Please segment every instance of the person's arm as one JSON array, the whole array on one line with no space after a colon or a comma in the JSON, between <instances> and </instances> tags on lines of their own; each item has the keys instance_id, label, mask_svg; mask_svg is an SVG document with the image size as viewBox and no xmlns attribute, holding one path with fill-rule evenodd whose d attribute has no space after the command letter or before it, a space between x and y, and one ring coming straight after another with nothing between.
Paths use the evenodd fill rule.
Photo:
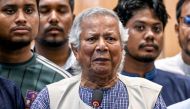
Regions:
<instances>
[{"instance_id":1,"label":"person's arm","mask_svg":"<svg viewBox=\"0 0 190 109\"><path fill-rule=\"evenodd\" d=\"M49 105L50 101L49 103L49 98L48 89L46 88L44 88L38 95L34 102L33 101L32 105L30 109L50 109Z\"/></svg>"},{"instance_id":2,"label":"person's arm","mask_svg":"<svg viewBox=\"0 0 190 109\"><path fill-rule=\"evenodd\" d=\"M166 105L161 95L160 94L156 102L154 109L167 109Z\"/></svg>"}]
</instances>

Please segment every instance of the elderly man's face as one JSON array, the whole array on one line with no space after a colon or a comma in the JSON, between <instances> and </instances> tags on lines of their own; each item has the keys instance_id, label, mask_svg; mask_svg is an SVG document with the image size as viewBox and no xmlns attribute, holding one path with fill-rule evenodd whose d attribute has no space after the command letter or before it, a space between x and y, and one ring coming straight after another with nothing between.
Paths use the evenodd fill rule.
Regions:
<instances>
[{"instance_id":1,"label":"elderly man's face","mask_svg":"<svg viewBox=\"0 0 190 109\"><path fill-rule=\"evenodd\" d=\"M36 35L38 31L39 20L39 16L38 14L36 0L0 0L0 45L2 45L6 47L17 48L23 47L27 45L30 45L30 43L34 38Z\"/></svg>"},{"instance_id":2,"label":"elderly man's face","mask_svg":"<svg viewBox=\"0 0 190 109\"><path fill-rule=\"evenodd\" d=\"M97 16L92 16L87 18L82 21L81 25L82 31L80 37L80 47L76 53L76 57L79 62L82 66L82 71L88 75L99 75L103 77L110 75L116 75L116 70L121 60L122 54L122 49L120 36L118 23L115 18L114 18L110 16L96 15Z\"/></svg>"}]
</instances>

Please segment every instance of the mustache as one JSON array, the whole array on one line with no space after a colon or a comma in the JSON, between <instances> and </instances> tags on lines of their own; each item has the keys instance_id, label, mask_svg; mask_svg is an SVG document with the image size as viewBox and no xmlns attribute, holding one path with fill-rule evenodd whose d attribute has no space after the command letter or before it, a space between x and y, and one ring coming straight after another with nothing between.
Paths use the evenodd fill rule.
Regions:
<instances>
[{"instance_id":1,"label":"mustache","mask_svg":"<svg viewBox=\"0 0 190 109\"><path fill-rule=\"evenodd\" d=\"M12 30L9 31L15 31L20 29L25 30L31 31L33 29L31 27L25 26L16 26L10 29Z\"/></svg>"},{"instance_id":2,"label":"mustache","mask_svg":"<svg viewBox=\"0 0 190 109\"><path fill-rule=\"evenodd\" d=\"M159 46L157 44L153 43L149 44L145 43L142 44L141 45L140 43L139 48L143 48L147 46L151 46L155 49L158 50L159 48Z\"/></svg>"},{"instance_id":3,"label":"mustache","mask_svg":"<svg viewBox=\"0 0 190 109\"><path fill-rule=\"evenodd\" d=\"M45 32L48 32L52 30L57 30L61 32L64 32L64 29L62 27L58 26L53 26L51 25L45 29Z\"/></svg>"}]
</instances>

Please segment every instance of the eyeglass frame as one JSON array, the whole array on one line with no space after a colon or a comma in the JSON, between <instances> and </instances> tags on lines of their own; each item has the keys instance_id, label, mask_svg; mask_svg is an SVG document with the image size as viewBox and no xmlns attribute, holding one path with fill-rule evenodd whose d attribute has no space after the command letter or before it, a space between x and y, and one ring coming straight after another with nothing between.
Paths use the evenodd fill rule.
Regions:
<instances>
[{"instance_id":1,"label":"eyeglass frame","mask_svg":"<svg viewBox=\"0 0 190 109\"><path fill-rule=\"evenodd\" d=\"M180 22L184 25L188 27L190 27L190 19L190 15L186 15L188 16L183 16L179 17L179 22ZM186 17L189 21L188 20L189 23L185 23L188 21L185 21Z\"/></svg>"}]
</instances>

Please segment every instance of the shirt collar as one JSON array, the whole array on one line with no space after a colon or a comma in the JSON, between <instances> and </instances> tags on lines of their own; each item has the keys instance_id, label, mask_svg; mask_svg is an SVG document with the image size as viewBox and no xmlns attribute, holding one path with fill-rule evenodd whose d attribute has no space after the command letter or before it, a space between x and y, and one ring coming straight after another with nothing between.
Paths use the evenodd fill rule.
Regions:
<instances>
[{"instance_id":1,"label":"shirt collar","mask_svg":"<svg viewBox=\"0 0 190 109\"><path fill-rule=\"evenodd\" d=\"M154 67L153 69L148 72L146 72L144 78L148 79L149 80L153 80L154 76L155 78L156 72L156 68ZM134 73L128 72L123 70L121 73L123 75L133 77L140 77L140 75L136 73Z\"/></svg>"}]
</instances>

